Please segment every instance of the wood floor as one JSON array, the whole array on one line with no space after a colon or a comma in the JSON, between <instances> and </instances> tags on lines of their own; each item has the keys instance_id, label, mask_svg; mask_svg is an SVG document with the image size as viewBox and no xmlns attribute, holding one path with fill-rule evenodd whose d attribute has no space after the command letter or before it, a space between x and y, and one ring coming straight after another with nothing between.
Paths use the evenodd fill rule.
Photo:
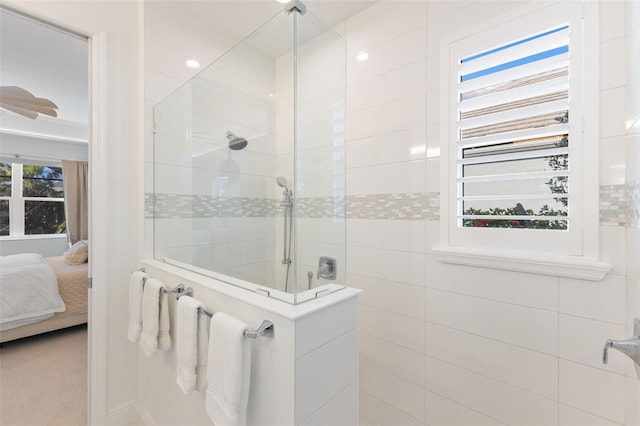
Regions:
<instances>
[{"instance_id":1,"label":"wood floor","mask_svg":"<svg viewBox=\"0 0 640 426\"><path fill-rule=\"evenodd\" d=\"M0 426L79 426L87 424L87 330L85 324L67 329L6 343L0 345Z\"/></svg>"}]
</instances>

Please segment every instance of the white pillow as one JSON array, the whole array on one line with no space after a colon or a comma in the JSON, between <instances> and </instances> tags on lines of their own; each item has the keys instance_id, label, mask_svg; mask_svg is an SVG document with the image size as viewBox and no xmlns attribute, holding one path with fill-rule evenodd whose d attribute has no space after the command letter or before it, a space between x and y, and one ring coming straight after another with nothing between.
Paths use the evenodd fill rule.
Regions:
<instances>
[{"instance_id":1,"label":"white pillow","mask_svg":"<svg viewBox=\"0 0 640 426\"><path fill-rule=\"evenodd\" d=\"M88 258L88 245L85 240L81 240L76 243L63 253L63 259L70 265L78 265L87 262Z\"/></svg>"}]
</instances>

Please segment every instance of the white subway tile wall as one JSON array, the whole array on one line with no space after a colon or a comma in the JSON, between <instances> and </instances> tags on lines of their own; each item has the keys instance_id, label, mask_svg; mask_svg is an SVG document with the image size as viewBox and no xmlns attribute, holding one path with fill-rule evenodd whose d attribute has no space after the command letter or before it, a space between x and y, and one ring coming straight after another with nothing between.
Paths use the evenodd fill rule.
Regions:
<instances>
[{"instance_id":1,"label":"white subway tile wall","mask_svg":"<svg viewBox=\"0 0 640 426\"><path fill-rule=\"evenodd\" d=\"M381 1L347 20L340 28L348 43L346 125L347 284L365 290L359 299L360 379L360 425L614 425L637 426L640 422L640 383L630 361L619 352L611 352L608 366L601 363L602 347L605 339L630 337L633 317L640 317L640 71L640 2L609 1L600 3L601 69L601 145L599 163L601 195L600 256L614 267L601 283L440 263L431 254L431 248L439 243L440 90L446 90L446 82L441 81L439 56L442 38L482 21L523 6L522 1ZM256 156L272 154L277 172L290 178L286 165L291 163L291 125L288 57L276 61L276 121L272 130L278 139L275 153L254 152L256 165L264 159ZM313 150L333 130L307 114L305 131L312 137L301 160L309 165L300 197L333 197L323 183L332 178L331 151ZM178 25L163 15L150 28L150 37L160 45L150 44L149 55L161 55L163 44L209 62L224 50L222 38L209 47L186 26L171 32L183 35L168 41L161 28ZM167 75L151 57L146 73L147 108L183 83L177 75ZM174 248L176 256L225 249L224 235L216 248L205 245L189 217L183 225L176 224L162 231L167 234L183 234L184 246ZM315 251L313 227L325 245L334 241L331 224L321 217L305 219L304 250ZM317 86L330 97L331 87L321 86L336 69L304 69L307 87ZM203 175L193 195L208 194L217 183ZM164 167L191 167L188 159L169 154ZM306 419L308 424L330 423L330 412L317 412ZM331 112L315 108L311 95L305 107L325 116ZM256 197L248 188L241 188L233 196ZM147 153L152 152L149 126L146 130ZM354 57L365 50L370 59L360 62ZM343 411L339 399L326 404ZM323 199L310 204L310 210L328 202ZM228 217L236 226L246 218ZM154 246L147 231L147 252ZM260 262L257 251L247 260ZM147 208L147 230L153 213ZM147 165L154 156L146 154Z\"/></svg>"},{"instance_id":2,"label":"white subway tile wall","mask_svg":"<svg viewBox=\"0 0 640 426\"><path fill-rule=\"evenodd\" d=\"M382 2L346 21L346 37L349 44L347 119L347 194L361 205L367 199L364 209L353 209L347 198L347 211L358 210L358 214L348 215L347 283L364 290L360 298L360 425L635 425L639 408L637 378L629 360L619 353L604 366L601 361L603 342L609 338L625 338L631 335L631 319L640 315L638 295L638 263L640 248L637 220L640 142L624 124L635 123L640 113L627 118L625 102L636 105L629 87L640 82L625 73L625 64L632 55L630 31L635 31L635 46L640 45L640 30L625 30L625 16L633 6L620 1L601 3L601 147L600 166L601 202L601 258L612 262L614 269L601 283L440 263L429 252L439 241L438 212L407 220L401 213L406 201L401 194L426 194L437 199L439 190L440 100L440 39L463 28L521 6L522 2L465 1ZM387 215L380 213L372 196L386 196ZM365 49L369 54L368 61L358 62L353 57Z\"/></svg>"}]
</instances>

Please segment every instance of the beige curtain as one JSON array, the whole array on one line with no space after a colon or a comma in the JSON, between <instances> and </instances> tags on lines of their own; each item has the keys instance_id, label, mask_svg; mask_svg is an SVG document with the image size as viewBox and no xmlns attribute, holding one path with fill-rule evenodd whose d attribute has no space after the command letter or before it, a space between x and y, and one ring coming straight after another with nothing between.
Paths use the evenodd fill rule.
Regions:
<instances>
[{"instance_id":1,"label":"beige curtain","mask_svg":"<svg viewBox=\"0 0 640 426\"><path fill-rule=\"evenodd\" d=\"M88 162L71 161L63 160L62 165L65 205L67 232L69 238L70 244L74 244L78 241L88 239L88 223L89 219L88 212Z\"/></svg>"}]
</instances>

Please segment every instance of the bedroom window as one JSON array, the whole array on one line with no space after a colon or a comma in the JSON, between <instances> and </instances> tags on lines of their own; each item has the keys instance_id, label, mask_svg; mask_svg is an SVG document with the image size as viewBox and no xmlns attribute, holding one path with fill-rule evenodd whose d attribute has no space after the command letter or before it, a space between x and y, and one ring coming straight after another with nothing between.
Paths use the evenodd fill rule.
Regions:
<instances>
[{"instance_id":1,"label":"bedroom window","mask_svg":"<svg viewBox=\"0 0 640 426\"><path fill-rule=\"evenodd\" d=\"M26 235L59 234L65 233L64 193L62 171L61 167L49 165L12 163L0 163L0 236L7 236L14 237Z\"/></svg>"},{"instance_id":2,"label":"bedroom window","mask_svg":"<svg viewBox=\"0 0 640 426\"><path fill-rule=\"evenodd\" d=\"M597 165L599 124L598 107L599 85L598 49L584 49L599 43L597 28L598 8L584 2L563 2L554 4L531 4L443 40L441 48L441 78L449 84L441 93L441 169L441 247L436 248L443 261L492 267L537 270L560 275L565 273L548 265L575 265L581 259L597 259L599 255L598 242L598 175Z\"/></svg>"}]
</instances>

